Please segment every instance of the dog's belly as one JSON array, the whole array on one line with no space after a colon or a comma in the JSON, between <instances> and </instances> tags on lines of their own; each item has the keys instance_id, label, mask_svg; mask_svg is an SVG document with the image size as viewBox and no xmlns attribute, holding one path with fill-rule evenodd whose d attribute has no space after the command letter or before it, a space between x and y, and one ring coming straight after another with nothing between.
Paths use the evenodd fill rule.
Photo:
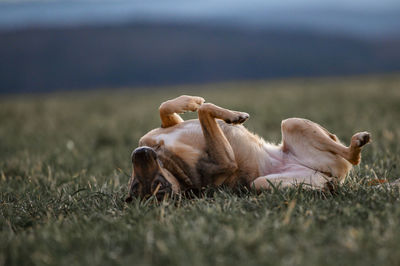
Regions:
<instances>
[{"instance_id":1,"label":"dog's belly","mask_svg":"<svg viewBox=\"0 0 400 266\"><path fill-rule=\"evenodd\" d=\"M291 152L284 152L280 145L275 145L267 143L261 138L251 133L244 127L240 125L230 125L220 120L219 124L233 150L238 168L236 174L227 180L226 185L233 187L239 184L249 184L258 177L263 176L288 174L299 175L303 173L311 173L316 171L299 163ZM175 162L182 172L184 172L188 178L192 180L194 187L200 187L212 184L213 176L213 172L206 166L213 163L208 155L205 141L199 120L189 120L172 127L155 129L151 131L142 138L140 142L140 146L146 145L152 147L160 156L160 158L167 157ZM172 174L177 175L172 169L168 169Z\"/></svg>"}]
</instances>

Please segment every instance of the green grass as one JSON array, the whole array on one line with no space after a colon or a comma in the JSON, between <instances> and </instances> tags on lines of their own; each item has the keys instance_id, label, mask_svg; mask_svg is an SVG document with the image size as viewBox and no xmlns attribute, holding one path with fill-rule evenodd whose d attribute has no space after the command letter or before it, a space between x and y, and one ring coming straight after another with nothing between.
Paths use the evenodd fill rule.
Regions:
<instances>
[{"instance_id":1,"label":"green grass","mask_svg":"<svg viewBox=\"0 0 400 266\"><path fill-rule=\"evenodd\" d=\"M145 92L105 92L71 93L22 97L8 97L0 101L0 265L260 265L400 265L400 195L398 189L379 189L368 185L368 181L376 177L392 180L400 177L400 75L341 78L297 79L284 81L220 84L175 87L167 91ZM365 148L361 165L354 168L347 181L334 196L298 189L279 190L260 194L245 193L238 195L223 189L211 192L213 196L190 199L170 199L161 203L136 201L128 205L123 202L131 169L130 154L141 136L151 129L159 126L158 107L163 100L172 98L182 93L201 95L209 101L224 107L248 112L252 115L246 126L271 142L280 142L280 120L289 117L305 117L321 124L347 143L354 132L365 130L372 132L373 143ZM195 117L189 113L186 118Z\"/></svg>"}]
</instances>

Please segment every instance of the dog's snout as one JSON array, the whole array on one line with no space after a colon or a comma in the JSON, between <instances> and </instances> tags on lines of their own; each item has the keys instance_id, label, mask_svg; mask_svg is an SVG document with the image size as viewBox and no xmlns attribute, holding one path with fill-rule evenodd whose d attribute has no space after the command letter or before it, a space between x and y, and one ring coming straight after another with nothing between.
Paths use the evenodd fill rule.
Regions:
<instances>
[{"instance_id":1,"label":"dog's snout","mask_svg":"<svg viewBox=\"0 0 400 266\"><path fill-rule=\"evenodd\" d=\"M137 189L132 185L130 194L138 195L144 199L148 194L151 195L151 190L154 179L158 176L160 171L160 167L156 152L150 147L144 146L136 148L132 153L132 157L133 171L134 178L138 184Z\"/></svg>"},{"instance_id":2,"label":"dog's snout","mask_svg":"<svg viewBox=\"0 0 400 266\"><path fill-rule=\"evenodd\" d=\"M157 157L157 155L155 151L151 148L146 146L142 146L135 149L132 153L131 157L133 162L139 158L149 159L150 158L156 159Z\"/></svg>"}]
</instances>

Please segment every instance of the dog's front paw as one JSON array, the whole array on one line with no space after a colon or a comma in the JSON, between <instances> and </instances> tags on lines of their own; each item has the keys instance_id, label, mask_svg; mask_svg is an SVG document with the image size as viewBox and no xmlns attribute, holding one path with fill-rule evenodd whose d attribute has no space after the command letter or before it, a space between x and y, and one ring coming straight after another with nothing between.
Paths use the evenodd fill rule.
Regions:
<instances>
[{"instance_id":1,"label":"dog's front paw","mask_svg":"<svg viewBox=\"0 0 400 266\"><path fill-rule=\"evenodd\" d=\"M194 112L198 110L201 105L205 102L205 99L201 97L197 96L193 96L183 95L178 98L182 103L184 110L181 111L190 111Z\"/></svg>"},{"instance_id":2,"label":"dog's front paw","mask_svg":"<svg viewBox=\"0 0 400 266\"><path fill-rule=\"evenodd\" d=\"M201 105L205 102L204 98L195 96L194 95L188 105L188 109L193 112L198 110Z\"/></svg>"},{"instance_id":3,"label":"dog's front paw","mask_svg":"<svg viewBox=\"0 0 400 266\"><path fill-rule=\"evenodd\" d=\"M226 123L231 124L241 124L245 122L249 117L249 114L248 114L244 112L232 112L232 116L225 119L224 120Z\"/></svg>"}]
</instances>

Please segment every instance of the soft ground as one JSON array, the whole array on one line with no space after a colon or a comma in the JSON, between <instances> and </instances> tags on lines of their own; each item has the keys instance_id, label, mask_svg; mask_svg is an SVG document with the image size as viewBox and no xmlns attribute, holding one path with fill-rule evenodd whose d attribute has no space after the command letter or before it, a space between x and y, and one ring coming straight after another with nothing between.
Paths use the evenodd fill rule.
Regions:
<instances>
[{"instance_id":1,"label":"soft ground","mask_svg":"<svg viewBox=\"0 0 400 266\"><path fill-rule=\"evenodd\" d=\"M0 265L260 265L400 265L400 194L398 189L380 189L369 184L375 178L393 180L400 177L400 75L391 75L338 78L298 79L264 82L245 82L176 87L157 91L149 89L133 92L129 90L2 97L0 101ZM225 107L250 113L251 117L245 126L272 142L280 142L280 120L290 117L304 117L319 123L337 135L344 143L348 143L353 133L366 130L372 133L373 142L364 149L362 163L351 172L346 182L334 196L298 189L281 189L257 195L245 192L239 195L224 189L214 191L207 197L169 199L160 203L134 201L131 205L123 202L131 169L130 154L141 136L151 129L159 126L158 107L162 101L183 93L203 96L208 101Z\"/></svg>"}]
</instances>

